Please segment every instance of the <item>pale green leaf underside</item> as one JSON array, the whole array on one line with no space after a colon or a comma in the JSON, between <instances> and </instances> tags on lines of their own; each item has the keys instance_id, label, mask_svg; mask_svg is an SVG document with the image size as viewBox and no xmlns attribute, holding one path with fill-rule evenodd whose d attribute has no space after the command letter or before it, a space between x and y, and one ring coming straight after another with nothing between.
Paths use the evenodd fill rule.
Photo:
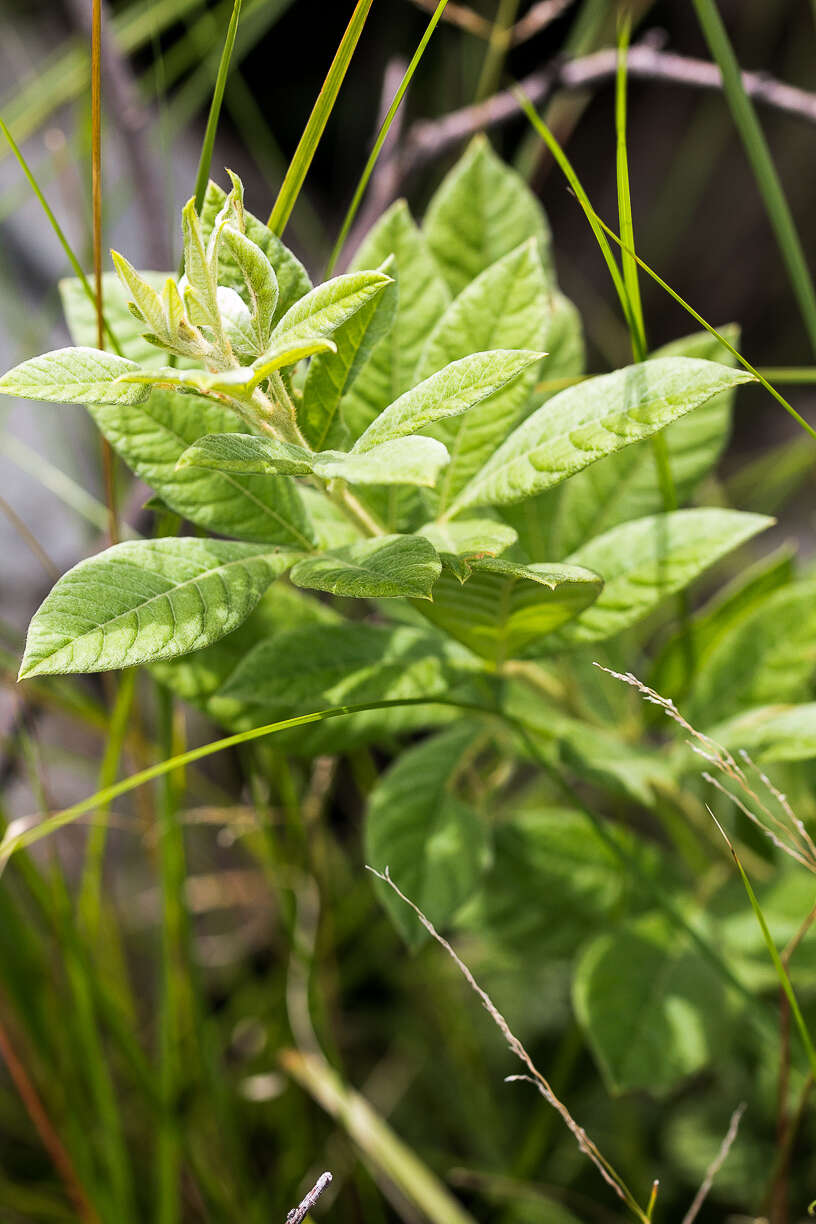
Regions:
<instances>
[{"instance_id":1,"label":"pale green leaf underside","mask_svg":"<svg viewBox=\"0 0 816 1224\"><path fill-rule=\"evenodd\" d=\"M328 451L315 454L296 445L270 438L239 434L226 434L203 437L180 457L179 466L249 474L316 475L325 480L342 479L352 484L399 484L433 486L440 470L449 460L443 444L427 437L413 436L384 443L363 454Z\"/></svg>"},{"instance_id":2,"label":"pale green leaf underside","mask_svg":"<svg viewBox=\"0 0 816 1224\"><path fill-rule=\"evenodd\" d=\"M362 271L344 274L318 286L296 302L279 321L270 338L270 348L285 347L294 348L305 340L313 340L318 337L329 337L352 316L381 294L392 278L376 271Z\"/></svg>"},{"instance_id":3,"label":"pale green leaf underside","mask_svg":"<svg viewBox=\"0 0 816 1224\"><path fill-rule=\"evenodd\" d=\"M447 568L433 590L433 602L420 607L427 618L479 655L496 663L518 656L582 611L598 597L603 581L598 575L578 566L541 564L528 566L496 558L476 558L469 562L470 577L463 583Z\"/></svg>"},{"instance_id":4,"label":"pale green leaf underside","mask_svg":"<svg viewBox=\"0 0 816 1224\"><path fill-rule=\"evenodd\" d=\"M143 337L144 323L133 316L128 306L132 294L122 285L117 273L103 273L102 288L105 317L122 351L122 355L140 366L162 364L166 357ZM97 340L97 324L95 304L88 296L78 278L65 278L59 282L60 297L69 333L74 344L80 346L95 347ZM148 271L139 273L157 292L161 291L170 273Z\"/></svg>"},{"instance_id":5,"label":"pale green leaf underside","mask_svg":"<svg viewBox=\"0 0 816 1224\"><path fill-rule=\"evenodd\" d=\"M754 379L744 372L729 369L717 363L688 358L675 357L650 360L584 382L554 396L517 428L458 497L450 512L459 513L469 506L510 504L546 490L595 461L651 435L723 391Z\"/></svg>"},{"instance_id":6,"label":"pale green leaf underside","mask_svg":"<svg viewBox=\"0 0 816 1224\"><path fill-rule=\"evenodd\" d=\"M297 554L233 542L185 538L124 542L78 564L55 585L31 621L20 677L42 674L89 672L122 668L155 660L167 660L208 645L235 629L249 615L270 583L290 566Z\"/></svg>"},{"instance_id":7,"label":"pale green leaf underside","mask_svg":"<svg viewBox=\"0 0 816 1224\"><path fill-rule=\"evenodd\" d=\"M360 437L353 448L355 452L364 452L383 442L415 433L444 418L457 416L494 393L542 357L541 353L522 350L496 350L476 353L452 363L406 392L384 410Z\"/></svg>"},{"instance_id":8,"label":"pale green leaf underside","mask_svg":"<svg viewBox=\"0 0 816 1224\"><path fill-rule=\"evenodd\" d=\"M464 722L401 754L396 764L382 776L371 795L366 822L366 857L378 871L388 867L395 881L435 925L444 926L475 889L487 862L487 838L485 825L475 810L452 792L455 775L479 730L478 726ZM428 935L406 905L399 900L390 888L375 885L381 900L410 946L418 947Z\"/></svg>"},{"instance_id":9,"label":"pale green leaf underside","mask_svg":"<svg viewBox=\"0 0 816 1224\"><path fill-rule=\"evenodd\" d=\"M134 362L94 348L77 347L51 351L23 362L0 378L0 393L35 400L85 404L135 404L144 401L148 394L147 388L118 382L121 375L139 371Z\"/></svg>"},{"instance_id":10,"label":"pale green leaf underside","mask_svg":"<svg viewBox=\"0 0 816 1224\"><path fill-rule=\"evenodd\" d=\"M441 570L441 563L435 550L428 540L420 536L392 535L365 540L334 551L303 559L295 565L291 573L291 580L296 586L324 591L338 596L380 598L404 596L428 599Z\"/></svg>"},{"instance_id":11,"label":"pale green leaf underside","mask_svg":"<svg viewBox=\"0 0 816 1224\"><path fill-rule=\"evenodd\" d=\"M557 640L547 646L573 645L606 639L640 620L663 599L686 586L711 565L758 533L770 527L774 520L764 516L717 508L683 510L652 516L622 524L599 536L571 555L566 562L593 569L604 578L604 588L597 601L557 635Z\"/></svg>"}]
</instances>

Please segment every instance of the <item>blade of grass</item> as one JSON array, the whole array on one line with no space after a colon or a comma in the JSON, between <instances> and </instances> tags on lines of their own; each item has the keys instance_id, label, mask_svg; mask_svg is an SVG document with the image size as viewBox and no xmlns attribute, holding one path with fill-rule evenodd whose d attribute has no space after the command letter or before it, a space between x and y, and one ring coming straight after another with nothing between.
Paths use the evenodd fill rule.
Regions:
<instances>
[{"instance_id":1,"label":"blade of grass","mask_svg":"<svg viewBox=\"0 0 816 1224\"><path fill-rule=\"evenodd\" d=\"M209 112L197 173L195 189L195 206L197 212L201 210L209 178L216 133L240 17L243 0L235 0L222 52Z\"/></svg>"},{"instance_id":2,"label":"blade of grass","mask_svg":"<svg viewBox=\"0 0 816 1224\"><path fill-rule=\"evenodd\" d=\"M544 123L523 91L517 87L514 91L521 107L535 129L550 149L573 189L592 229L599 242L607 236L623 251L624 245L620 237L601 219L592 206L562 148L550 130ZM629 247L626 251L642 270L652 279L710 334L717 338L726 350L750 373L754 375L761 384L809 435L816 441L816 431L776 389L766 377L755 367L715 328L709 323L665 281ZM612 265L618 273L617 279L613 276L619 296L625 293L617 266L612 260Z\"/></svg>"},{"instance_id":3,"label":"blade of grass","mask_svg":"<svg viewBox=\"0 0 816 1224\"><path fill-rule=\"evenodd\" d=\"M622 239L633 251L635 247L627 146L627 53L630 35L630 24L628 20L623 20L619 30L615 99L616 148L616 171L619 226ZM624 249L622 260L623 278L629 302L634 329L632 335L633 355L636 362L645 360L647 353L647 345L643 312L639 286L637 263Z\"/></svg>"},{"instance_id":4,"label":"blade of grass","mask_svg":"<svg viewBox=\"0 0 816 1224\"><path fill-rule=\"evenodd\" d=\"M386 114L369 157L364 168L326 268L326 277L330 276L347 238L366 188L396 114L431 37L446 8L448 0L440 0L406 70Z\"/></svg>"},{"instance_id":5,"label":"blade of grass","mask_svg":"<svg viewBox=\"0 0 816 1224\"><path fill-rule=\"evenodd\" d=\"M816 351L816 291L792 214L755 110L744 88L739 65L725 27L714 0L693 0L703 34L722 74L724 92L747 156L750 163L792 285L812 348Z\"/></svg>"},{"instance_id":6,"label":"blade of grass","mask_svg":"<svg viewBox=\"0 0 816 1224\"><path fill-rule=\"evenodd\" d=\"M340 89L369 13L373 0L358 0L351 18L331 65L289 167L267 223L269 228L278 236L282 236L301 189L313 157L337 98Z\"/></svg>"},{"instance_id":7,"label":"blade of grass","mask_svg":"<svg viewBox=\"0 0 816 1224\"><path fill-rule=\"evenodd\" d=\"M519 0L499 0L497 15L492 26L474 98L477 103L483 101L494 93L498 87L509 46L509 36L519 8Z\"/></svg>"}]
</instances>

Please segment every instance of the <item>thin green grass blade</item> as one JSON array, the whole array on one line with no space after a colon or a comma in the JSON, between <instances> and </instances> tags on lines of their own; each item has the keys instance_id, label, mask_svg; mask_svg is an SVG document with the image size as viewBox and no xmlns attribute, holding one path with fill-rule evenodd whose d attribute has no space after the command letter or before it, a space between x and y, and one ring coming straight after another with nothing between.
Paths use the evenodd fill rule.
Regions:
<instances>
[{"instance_id":1,"label":"thin green grass blade","mask_svg":"<svg viewBox=\"0 0 816 1224\"><path fill-rule=\"evenodd\" d=\"M359 0L336 53L289 167L267 223L269 228L278 236L282 236L301 189L312 160L335 103L370 10L373 0Z\"/></svg>"},{"instance_id":2,"label":"thin green grass blade","mask_svg":"<svg viewBox=\"0 0 816 1224\"><path fill-rule=\"evenodd\" d=\"M627 147L627 55L630 33L630 22L626 20L621 23L619 36L615 100L616 147L616 167L619 226L622 240L631 250L635 248ZM637 263L624 249L622 257L623 278L629 302L634 328L632 336L634 361L644 361L647 354L646 333L639 284Z\"/></svg>"},{"instance_id":3,"label":"thin green grass blade","mask_svg":"<svg viewBox=\"0 0 816 1224\"><path fill-rule=\"evenodd\" d=\"M66 236L48 203L34 175L4 121L0 118L0 130L8 143L45 214L71 266L79 280L85 293L92 305L96 308L96 295L87 278ZM119 356L123 355L115 336L103 314L103 326L114 350Z\"/></svg>"},{"instance_id":4,"label":"thin green grass blade","mask_svg":"<svg viewBox=\"0 0 816 1224\"><path fill-rule=\"evenodd\" d=\"M372 150L359 181L328 263L326 271L326 278L331 275L347 238L366 188L395 116L431 37L446 8L448 0L440 0L409 64L385 116Z\"/></svg>"},{"instance_id":5,"label":"thin green grass blade","mask_svg":"<svg viewBox=\"0 0 816 1224\"><path fill-rule=\"evenodd\" d=\"M216 134L227 80L242 7L242 0L235 0L223 48L210 107L205 134L200 156L195 188L195 209L200 212L203 203L209 177Z\"/></svg>"},{"instance_id":6,"label":"thin green grass blade","mask_svg":"<svg viewBox=\"0 0 816 1224\"><path fill-rule=\"evenodd\" d=\"M755 367L715 328L708 322L664 280L630 247L625 250L642 270L727 349L746 370L755 376L760 383L809 435L816 440L816 430L808 423L759 370ZM561 147L552 133L545 125L524 93L516 87L514 91L519 103L533 126L550 149L577 196L593 231L600 242L608 236L623 252L624 243L611 227L607 225L595 211L582 188L578 191L575 186L581 187L576 175ZM625 296L625 290L617 265L611 260L618 277L613 276L621 301Z\"/></svg>"},{"instance_id":7,"label":"thin green grass blade","mask_svg":"<svg viewBox=\"0 0 816 1224\"><path fill-rule=\"evenodd\" d=\"M739 66L725 27L714 0L694 0L697 16L709 47L721 71L726 98L753 172L786 267L812 347L816 352L816 291L792 214L755 110L745 90Z\"/></svg>"}]
</instances>

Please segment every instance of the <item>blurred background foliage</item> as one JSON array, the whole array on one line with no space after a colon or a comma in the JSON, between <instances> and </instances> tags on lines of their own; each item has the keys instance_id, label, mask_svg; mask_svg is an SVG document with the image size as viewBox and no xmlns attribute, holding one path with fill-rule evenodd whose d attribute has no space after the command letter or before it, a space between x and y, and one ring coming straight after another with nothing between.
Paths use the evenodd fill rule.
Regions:
<instances>
[{"instance_id":1,"label":"blurred background foliage","mask_svg":"<svg viewBox=\"0 0 816 1224\"><path fill-rule=\"evenodd\" d=\"M387 758L362 752L307 773L269 744L258 749L269 787L247 794L232 759L189 773L186 906L192 918L204 1009L182 988L183 1059L197 1068L171 1122L185 1135L184 1220L280 1220L313 1175L330 1166L342 1218L368 1222L422 1219L421 1210L382 1176L413 1148L478 1219L549 1224L622 1219L555 1118L522 1086L503 1086L510 1060L489 1022L436 948L410 957L360 876L360 799ZM111 838L106 915L89 960L69 931L84 834L75 830L49 843L34 867L21 860L0 881L0 1013L11 993L30 1006L8 1014L24 1064L66 1127L65 1142L86 1159L85 1180L115 1178L119 1156L108 1125L118 1096L138 1202L157 1119L151 1065L157 906L149 795L137 794L120 823L134 817L142 834L136 853L131 825ZM96 545L105 522L96 437L81 407L4 405L0 422L0 632L3 816L8 820L80 798L95 788L108 724L101 682L14 689L23 626L51 579ZM629 157L636 236L640 255L712 323L742 326L741 350L760 366L809 366L814 359L761 200L723 96L664 82L630 81ZM142 267L173 268L179 260L178 208L190 194L231 1L125 0L105 6L104 239ZM641 1188L660 1171L662 1220L679 1220L726 1128L729 1110L703 1074L663 1101L639 1092L610 1100L568 1007L568 955L555 939L547 954L518 966L491 965L490 986L578 1117ZM15 135L85 266L91 267L88 5L84 0L0 0L0 115ZM240 172L251 210L265 217L351 11L349 0L246 0L212 167ZM376 1L286 236L313 274L321 274L374 136L388 70L411 54L428 22L426 6L407 0ZM405 104L403 135L553 61L615 45L616 9L611 0L552 4L553 19L501 61L485 57L496 9L519 20L540 5L471 0L474 32L449 19L436 31ZM0 366L66 342L56 289L66 261L6 144L0 142ZM585 218L540 144L518 116L492 134L496 148L528 177L551 219L560 284L584 317L591 372L626 363L630 342ZM740 506L774 512L794 489L781 533L810 553L812 464L797 429L759 388L742 391L723 477L738 473ZM816 15L808 0L721 0L719 7L742 65L807 89L813 86ZM0 1077L0 1208L4 1221L77 1219L16 1091ZM616 217L612 78L588 92L555 92L546 112L602 217ZM812 267L816 265L812 124L765 107L761 120ZM718 1182L720 1195L699 1219L720 1220L730 1205L761 1202L773 1136L770 1120L748 1132ZM689 57L711 58L689 0L632 0L635 31ZM266 809L288 845L306 844L319 886L295 884L257 831L253 814ZM347 1084L359 1088L393 1129L382 1132L366 1115L348 1122L349 1100L321 1063L307 1019L308 966L315 957L311 1002L322 1045ZM643 279L644 310L652 348L691 330L688 318L658 287ZM418 214L460 149L452 147L396 184ZM774 1104L774 1067L752 1066L750 1090ZM152 728L134 725L128 733L128 763L142 764ZM140 522L145 489L122 488L125 517ZM812 420L814 392L791 385L790 401ZM750 1092L734 1062L728 1102ZM299 1056L278 1065L300 1017ZM463 1221L453 1201L443 1196L437 1220ZM286 975L291 932L297 932L295 968ZM100 1050L92 1017L101 1017L106 1036ZM723 1046L740 1046L740 1033L722 1033Z\"/></svg>"}]
</instances>

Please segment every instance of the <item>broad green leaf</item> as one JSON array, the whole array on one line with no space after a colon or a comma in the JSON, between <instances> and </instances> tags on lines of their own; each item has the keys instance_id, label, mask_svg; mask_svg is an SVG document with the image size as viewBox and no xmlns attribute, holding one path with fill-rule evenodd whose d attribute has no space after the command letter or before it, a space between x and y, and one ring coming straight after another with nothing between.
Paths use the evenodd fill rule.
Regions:
<instances>
[{"instance_id":1,"label":"broad green leaf","mask_svg":"<svg viewBox=\"0 0 816 1224\"><path fill-rule=\"evenodd\" d=\"M604 588L594 604L563 629L549 646L575 645L607 639L640 620L666 597L686 586L711 565L755 535L773 525L774 520L753 514L716 508L682 510L651 516L618 526L592 540L567 558L567 563L595 570L604 580Z\"/></svg>"},{"instance_id":2,"label":"broad green leaf","mask_svg":"<svg viewBox=\"0 0 816 1224\"><path fill-rule=\"evenodd\" d=\"M794 549L788 544L744 571L730 584L719 591L692 619L687 628L682 628L665 642L653 665L648 682L659 694L676 700L684 694L691 679L689 671L700 671L706 668L709 655L716 645L772 593L790 584L794 576Z\"/></svg>"},{"instance_id":3,"label":"broad green leaf","mask_svg":"<svg viewBox=\"0 0 816 1224\"><path fill-rule=\"evenodd\" d=\"M323 591L336 595L365 598L382 598L409 596L425 600L430 598L432 588L440 573L441 564L433 546L423 537L393 535L364 540L340 549L304 559L293 568L290 578L296 586Z\"/></svg>"},{"instance_id":4,"label":"broad green leaf","mask_svg":"<svg viewBox=\"0 0 816 1224\"><path fill-rule=\"evenodd\" d=\"M177 469L177 463L189 446L205 435L241 431L243 423L230 410L202 397L156 390L139 407L89 405L89 411L105 437L139 477L155 490L168 506L188 520L214 532L256 542L278 544L308 551L315 542L315 535L295 483L283 478L271 482L267 477L205 471L194 468Z\"/></svg>"},{"instance_id":5,"label":"broad green leaf","mask_svg":"<svg viewBox=\"0 0 816 1224\"><path fill-rule=\"evenodd\" d=\"M464 721L406 751L379 780L371 794L366 821L366 855L369 863L381 872L387 865L395 882L436 926L445 926L478 885L487 863L488 844L485 823L472 806L455 795L456 777L479 732L479 726ZM375 881L376 891L409 946L417 949L429 936L409 908L387 886Z\"/></svg>"},{"instance_id":6,"label":"broad green leaf","mask_svg":"<svg viewBox=\"0 0 816 1224\"><path fill-rule=\"evenodd\" d=\"M577 945L607 920L621 900L625 885L617 857L584 815L571 809L536 805L499 822L495 830L493 861L477 900L467 908L463 924L466 928L490 933L505 947L540 956L574 955Z\"/></svg>"},{"instance_id":7,"label":"broad green leaf","mask_svg":"<svg viewBox=\"0 0 816 1224\"><path fill-rule=\"evenodd\" d=\"M558 501L550 542L555 556L566 556L595 536L622 522L640 518L665 508L652 444L647 441L630 446L584 469L552 494ZM666 428L664 437L678 505L688 501L698 483L717 461L728 438L735 388L713 398ZM655 352L652 359L677 356L706 359L731 367L734 362L727 350L706 331L683 338ZM739 328L727 327L722 330L733 344L738 342Z\"/></svg>"},{"instance_id":8,"label":"broad green leaf","mask_svg":"<svg viewBox=\"0 0 816 1224\"><path fill-rule=\"evenodd\" d=\"M769 595L723 634L706 654L705 668L697 670L694 682L684 703L683 712L695 725L704 727L728 718L748 707L784 702L806 701L811 693L811 680L816 670L816 580L798 582Z\"/></svg>"},{"instance_id":9,"label":"broad green leaf","mask_svg":"<svg viewBox=\"0 0 816 1224\"><path fill-rule=\"evenodd\" d=\"M397 201L380 219L368 235L356 255L352 266L357 269L379 267L392 256L397 298L395 318L388 332L375 346L368 361L343 400L342 417L353 439L357 438L379 413L415 383L417 366L427 337L450 301L450 294L429 251L424 238L412 219L405 201Z\"/></svg>"},{"instance_id":10,"label":"broad green leaf","mask_svg":"<svg viewBox=\"0 0 816 1224\"><path fill-rule=\"evenodd\" d=\"M457 657L457 652L435 634L406 626L393 628L344 620L338 623L282 626L245 655L219 691L219 697L233 699L250 706L262 706L274 716L288 712L293 714L333 705L440 695L448 691L459 670L465 675L470 666Z\"/></svg>"},{"instance_id":11,"label":"broad green leaf","mask_svg":"<svg viewBox=\"0 0 816 1224\"><path fill-rule=\"evenodd\" d=\"M134 317L128 306L129 294L115 273L103 273L102 288L105 316L124 356L141 366L164 363L165 356L143 337L144 325ZM58 283L62 306L70 336L75 345L93 347L97 344L96 310L78 278L65 278ZM170 273L140 272L141 276L157 291L161 291Z\"/></svg>"},{"instance_id":12,"label":"broad green leaf","mask_svg":"<svg viewBox=\"0 0 816 1224\"><path fill-rule=\"evenodd\" d=\"M68 403L130 405L139 403L147 398L148 393L145 387L118 382L121 375L139 371L134 362L94 348L77 347L56 350L25 361L0 377L0 393L21 398Z\"/></svg>"},{"instance_id":13,"label":"broad green leaf","mask_svg":"<svg viewBox=\"0 0 816 1224\"><path fill-rule=\"evenodd\" d=\"M542 564L526 566L502 558L475 558L468 563L469 576L464 583L446 568L433 590L433 602L420 608L428 619L479 655L496 664L519 655L582 611L598 597L603 584L599 575L575 566Z\"/></svg>"},{"instance_id":14,"label":"broad green leaf","mask_svg":"<svg viewBox=\"0 0 816 1224\"><path fill-rule=\"evenodd\" d=\"M451 510L457 513L470 506L511 504L551 487L601 458L649 436L723 391L752 380L752 376L712 362L677 357L655 359L583 382L556 395L518 427L458 497Z\"/></svg>"},{"instance_id":15,"label":"broad green leaf","mask_svg":"<svg viewBox=\"0 0 816 1224\"><path fill-rule=\"evenodd\" d=\"M276 235L256 217L244 209L244 216L247 236L263 251L273 268L279 288L279 296L273 319L275 323L299 299L311 290L311 282L303 266ZM251 305L250 299L240 267L228 246L222 245L219 255L219 284L226 285L238 291L247 303ZM214 224L226 201L226 193L210 180L201 211L201 225L205 240L209 239Z\"/></svg>"},{"instance_id":16,"label":"broad green leaf","mask_svg":"<svg viewBox=\"0 0 816 1224\"><path fill-rule=\"evenodd\" d=\"M532 239L484 271L460 293L437 324L425 348L418 372L423 379L476 351L491 349L520 349L545 351L548 293L536 243ZM452 458L439 488L439 509L444 509L522 418L540 368L532 363L522 374L461 418L437 422L430 432L447 446Z\"/></svg>"},{"instance_id":17,"label":"broad green leaf","mask_svg":"<svg viewBox=\"0 0 816 1224\"><path fill-rule=\"evenodd\" d=\"M476 136L437 190L426 211L423 227L430 248L452 292L456 295L480 273L527 239L534 237L549 281L555 280L551 261L549 228L540 205L519 175L499 159L484 136Z\"/></svg>"},{"instance_id":18,"label":"broad green leaf","mask_svg":"<svg viewBox=\"0 0 816 1224\"><path fill-rule=\"evenodd\" d=\"M21 678L34 675L102 671L175 657L212 643L238 627L251 612L270 583L291 565L297 554L232 542L189 538L124 542L84 561L59 580L36 613L30 625L20 674Z\"/></svg>"},{"instance_id":19,"label":"broad green leaf","mask_svg":"<svg viewBox=\"0 0 816 1224\"><path fill-rule=\"evenodd\" d=\"M707 735L734 753L745 750L757 764L769 764L777 762L810 760L816 757L816 702L791 705L770 705L749 710L706 730Z\"/></svg>"},{"instance_id":20,"label":"broad green leaf","mask_svg":"<svg viewBox=\"0 0 816 1224\"><path fill-rule=\"evenodd\" d=\"M295 445L267 437L239 434L224 434L202 438L181 456L178 467L192 466L220 471L260 474L317 475L325 480L341 479L353 484L403 484L433 486L440 470L449 460L443 444L431 438L412 436L384 443L363 454L328 451L315 454Z\"/></svg>"},{"instance_id":21,"label":"broad green leaf","mask_svg":"<svg viewBox=\"0 0 816 1224\"><path fill-rule=\"evenodd\" d=\"M574 983L574 1003L578 1017L611 1091L618 1092L643 1090L660 1097L720 1056L730 1022L721 979L708 961L690 947L663 915L647 915L617 932L602 934L589 945L579 962Z\"/></svg>"},{"instance_id":22,"label":"broad green leaf","mask_svg":"<svg viewBox=\"0 0 816 1224\"><path fill-rule=\"evenodd\" d=\"M429 539L439 554L444 566L455 574L461 583L471 574L471 563L474 559L500 555L516 541L516 532L506 524L495 520L484 518L480 519L465 519L442 523L428 523L419 528L419 533Z\"/></svg>"},{"instance_id":23,"label":"broad green leaf","mask_svg":"<svg viewBox=\"0 0 816 1224\"><path fill-rule=\"evenodd\" d=\"M497 350L476 353L452 363L406 392L384 410L355 443L353 452L362 453L383 442L419 432L439 420L460 415L504 386L541 357L541 353L522 350Z\"/></svg>"},{"instance_id":24,"label":"broad green leaf","mask_svg":"<svg viewBox=\"0 0 816 1224\"><path fill-rule=\"evenodd\" d=\"M398 296L397 281L392 281L379 296L372 299L333 332L336 353L316 357L309 365L303 388L303 396L299 411L299 424L304 435L316 451L330 448L347 449L350 437L341 415L341 402L378 344L394 325ZM377 270L388 275L395 271L395 260L391 257Z\"/></svg>"},{"instance_id":25,"label":"broad green leaf","mask_svg":"<svg viewBox=\"0 0 816 1224\"><path fill-rule=\"evenodd\" d=\"M341 275L316 287L293 304L278 322L270 338L270 348L276 348L282 345L292 348L304 340L313 340L319 337L330 338L335 330L374 299L378 298L391 282L391 278L377 271L361 271ZM264 361L262 356L256 364L261 365Z\"/></svg>"}]
</instances>

